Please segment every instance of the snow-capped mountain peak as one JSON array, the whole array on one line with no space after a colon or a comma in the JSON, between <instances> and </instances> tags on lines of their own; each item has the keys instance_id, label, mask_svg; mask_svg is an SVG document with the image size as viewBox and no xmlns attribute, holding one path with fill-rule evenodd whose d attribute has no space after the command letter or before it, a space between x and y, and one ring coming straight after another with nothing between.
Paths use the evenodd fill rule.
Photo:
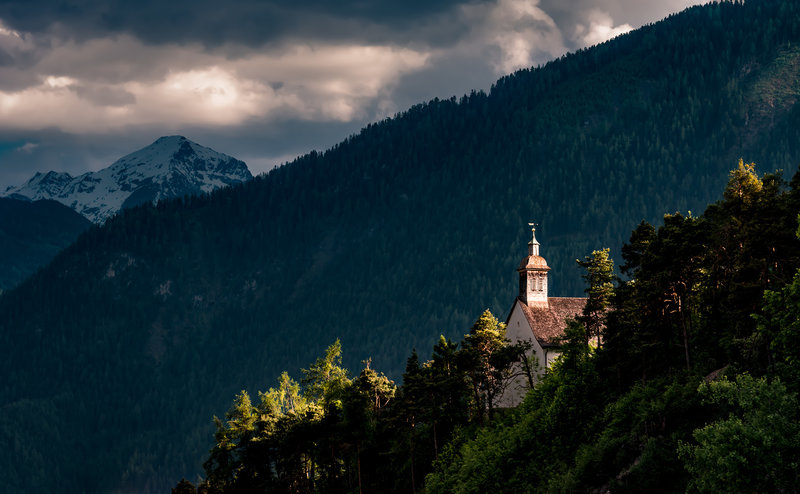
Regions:
<instances>
[{"instance_id":1,"label":"snow-capped mountain peak","mask_svg":"<svg viewBox=\"0 0 800 494\"><path fill-rule=\"evenodd\" d=\"M72 208L96 223L100 223L122 209L144 203L172 197L209 192L221 187L249 180L252 176L244 162L200 145L182 136L166 136L158 139L152 144L121 158L106 168L74 177L66 173L49 172L44 174L38 172L22 186L8 188L2 195L33 200L44 199L54 199Z\"/></svg>"},{"instance_id":2,"label":"snow-capped mountain peak","mask_svg":"<svg viewBox=\"0 0 800 494\"><path fill-rule=\"evenodd\" d=\"M8 187L2 195L27 200L51 199L59 193L73 178L70 174L51 171L46 173L36 172L34 176L22 185L18 187Z\"/></svg>"}]
</instances>

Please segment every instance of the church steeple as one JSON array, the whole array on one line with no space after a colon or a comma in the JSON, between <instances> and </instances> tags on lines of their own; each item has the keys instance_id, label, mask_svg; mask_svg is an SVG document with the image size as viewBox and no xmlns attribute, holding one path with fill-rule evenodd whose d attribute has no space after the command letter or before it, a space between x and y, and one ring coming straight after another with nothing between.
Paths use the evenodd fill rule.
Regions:
<instances>
[{"instance_id":1,"label":"church steeple","mask_svg":"<svg viewBox=\"0 0 800 494\"><path fill-rule=\"evenodd\" d=\"M519 298L530 307L548 307L548 299L547 274L550 269L547 265L546 260L538 254L540 245L535 236L535 223L528 223L532 231L532 238L528 245L528 255L523 259L518 268L519 277Z\"/></svg>"}]
</instances>

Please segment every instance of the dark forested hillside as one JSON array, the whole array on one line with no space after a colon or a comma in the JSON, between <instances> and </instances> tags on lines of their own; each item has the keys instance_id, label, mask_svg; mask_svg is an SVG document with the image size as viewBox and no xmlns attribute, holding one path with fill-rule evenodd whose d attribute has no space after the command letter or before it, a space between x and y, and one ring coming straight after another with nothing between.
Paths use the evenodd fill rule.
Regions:
<instances>
[{"instance_id":1,"label":"dark forested hillside","mask_svg":"<svg viewBox=\"0 0 800 494\"><path fill-rule=\"evenodd\" d=\"M88 229L92 225L87 219L62 204L51 200L31 201L8 198L0 198L0 291L9 289L28 277L38 268L46 264L62 249L75 241L79 234Z\"/></svg>"},{"instance_id":2,"label":"dark forested hillside","mask_svg":"<svg viewBox=\"0 0 800 494\"><path fill-rule=\"evenodd\" d=\"M608 249L595 250L581 262L588 300L582 314L566 323L559 356L516 409L497 409L494 400L522 371L527 345L506 340L506 326L485 310L461 341L440 339L427 360L414 350L409 358L399 387L365 363L359 375L349 378L341 365L341 345L337 342L305 370L299 383L286 374L253 401L245 390L237 394L223 419L215 419L214 446L204 464L205 478L195 484L183 479L172 493L191 494L333 492L429 493L684 492L796 492L800 486L798 403L798 331L800 307L800 245L797 228L800 205L800 173L788 184L776 174L758 175L753 164L740 163L731 173L722 197L701 215L666 214L660 227L642 221L622 248L624 280L616 277Z\"/></svg>"},{"instance_id":3,"label":"dark forested hillside","mask_svg":"<svg viewBox=\"0 0 800 494\"><path fill-rule=\"evenodd\" d=\"M398 379L411 348L429 348L441 333L459 338L486 307L503 318L514 296L517 263L524 252L529 219L542 223L537 234L552 270L550 284L552 295L579 295L583 288L576 260L605 245L615 252L640 220L659 221L664 211L702 211L723 187L727 171L742 157L766 170L794 171L800 161L800 8L790 1L755 0L696 7L602 45L500 79L490 92L420 104L395 117L372 125L326 152L313 152L239 187L127 211L83 236L48 267L0 298L0 365L5 378L0 388L0 466L11 490L93 492L129 487L139 491L163 491L182 475L198 472L213 427L208 417L222 412L238 389L264 389L282 370L302 367L340 337L348 368L371 355L375 367Z\"/></svg>"}]
</instances>

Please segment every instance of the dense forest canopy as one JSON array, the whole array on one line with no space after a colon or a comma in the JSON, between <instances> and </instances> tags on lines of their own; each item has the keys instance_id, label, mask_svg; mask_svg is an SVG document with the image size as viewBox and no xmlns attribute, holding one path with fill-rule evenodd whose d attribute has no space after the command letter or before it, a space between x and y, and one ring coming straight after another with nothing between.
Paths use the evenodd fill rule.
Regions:
<instances>
[{"instance_id":1,"label":"dense forest canopy","mask_svg":"<svg viewBox=\"0 0 800 494\"><path fill-rule=\"evenodd\" d=\"M376 123L325 152L312 152L242 186L132 209L83 235L46 268L0 298L0 365L6 378L0 387L3 477L11 490L104 492L116 489L163 493L181 475L199 474L214 426L208 418L227 408L232 395L245 388L252 396L284 371L304 367L338 337L346 369L367 358L390 379L400 383L410 349L431 348L441 335L458 342L485 308L502 320L515 295L515 267L525 252L526 222L537 219L542 251L552 269L550 285L552 295L579 295L584 289L577 260L605 246L632 277L640 271L658 283L657 266L629 264L643 246L631 241L628 253L621 248L632 226L644 221L675 231L706 235L692 211L703 211L725 184L726 173L741 157L769 171L784 169L791 176L800 161L800 108L797 104L800 34L798 6L792 1L755 0L698 6L600 45L503 78L488 91L417 105L391 119ZM619 339L634 349L608 343L608 352L634 352L636 359L619 364L617 386L622 390L632 378L676 368L698 371L708 362L722 364L741 349L762 285L728 292L673 292L682 310L668 312L682 330L662 333L654 318L645 329L664 338L649 340L637 332ZM726 251L714 263L719 283L738 282L736 251ZM714 325L699 333L694 308L711 301L721 307L703 320L730 323L733 333ZM718 233L747 244L762 235L794 231L770 221L741 240L732 226ZM767 280L791 279L792 265L775 274L763 264L744 266L746 276L760 272ZM699 252L685 265L664 265L694 281ZM780 190L778 174L758 179L765 190ZM692 352L693 339L717 339L723 343ZM673 239L656 237L653 244L667 252ZM644 225L636 237L650 242L651 231ZM784 254L757 252L766 260ZM619 331L634 331L635 320ZM663 212L683 211L663 220Z\"/></svg>"}]
</instances>

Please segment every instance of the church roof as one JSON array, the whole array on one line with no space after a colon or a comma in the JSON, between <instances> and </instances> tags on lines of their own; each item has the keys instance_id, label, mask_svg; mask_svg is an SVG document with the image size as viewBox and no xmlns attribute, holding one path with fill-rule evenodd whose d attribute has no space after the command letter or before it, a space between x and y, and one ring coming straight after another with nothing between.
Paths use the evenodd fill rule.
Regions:
<instances>
[{"instance_id":1,"label":"church roof","mask_svg":"<svg viewBox=\"0 0 800 494\"><path fill-rule=\"evenodd\" d=\"M542 346L559 346L559 340L564 334L567 319L581 315L587 300L585 297L548 297L548 307L530 307L519 298L517 300L519 306L523 312L533 332L534 336Z\"/></svg>"},{"instance_id":2,"label":"church roof","mask_svg":"<svg viewBox=\"0 0 800 494\"><path fill-rule=\"evenodd\" d=\"M518 268L518 271L522 271L528 269L544 269L549 270L546 260L541 256L537 255L529 255L522 259Z\"/></svg>"}]
</instances>

